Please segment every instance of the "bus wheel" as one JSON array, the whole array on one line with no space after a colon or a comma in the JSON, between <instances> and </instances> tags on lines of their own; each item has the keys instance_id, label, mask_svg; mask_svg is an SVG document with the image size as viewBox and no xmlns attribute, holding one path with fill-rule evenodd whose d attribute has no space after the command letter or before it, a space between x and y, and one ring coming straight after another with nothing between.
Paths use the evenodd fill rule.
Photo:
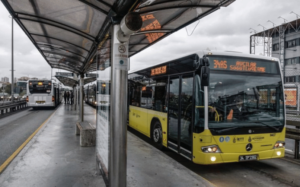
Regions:
<instances>
[{"instance_id":1,"label":"bus wheel","mask_svg":"<svg viewBox=\"0 0 300 187\"><path fill-rule=\"evenodd\" d=\"M162 130L160 122L156 121L154 124L152 131L152 138L154 142L159 149L162 149L163 145L162 147Z\"/></svg>"}]
</instances>

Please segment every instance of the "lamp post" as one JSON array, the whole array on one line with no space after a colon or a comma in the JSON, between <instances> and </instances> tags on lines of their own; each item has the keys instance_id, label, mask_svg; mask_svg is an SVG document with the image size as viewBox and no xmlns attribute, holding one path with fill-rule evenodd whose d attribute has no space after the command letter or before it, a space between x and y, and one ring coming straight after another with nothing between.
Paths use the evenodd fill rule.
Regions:
<instances>
[{"instance_id":1,"label":"lamp post","mask_svg":"<svg viewBox=\"0 0 300 187\"><path fill-rule=\"evenodd\" d=\"M299 15L292 11L290 14L295 14L296 16L296 30L298 30L297 21L298 23L298 15L300 17Z\"/></svg>"},{"instance_id":2,"label":"lamp post","mask_svg":"<svg viewBox=\"0 0 300 187\"><path fill-rule=\"evenodd\" d=\"M12 54L11 59L11 76L12 80L11 83L12 81L11 86L11 102L14 102L14 29L13 25L14 26L13 22L14 20L12 16L11 15L12 21L12 31L11 46L11 56Z\"/></svg>"}]
</instances>

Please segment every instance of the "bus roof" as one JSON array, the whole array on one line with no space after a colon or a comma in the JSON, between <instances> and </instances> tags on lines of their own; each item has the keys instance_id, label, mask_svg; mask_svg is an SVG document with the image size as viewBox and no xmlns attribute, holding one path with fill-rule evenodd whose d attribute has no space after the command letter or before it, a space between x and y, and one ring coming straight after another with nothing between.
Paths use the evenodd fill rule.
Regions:
<instances>
[{"instance_id":1,"label":"bus roof","mask_svg":"<svg viewBox=\"0 0 300 187\"><path fill-rule=\"evenodd\" d=\"M137 70L133 70L133 71L129 73L132 74L143 71L149 70L150 68L154 68L158 66L162 66L166 64L178 61L190 59L191 60L199 58L201 58L205 55L222 56L242 57L247 58L259 59L266 60L275 61L279 62L279 60L278 58L262 56L260 55L246 54L239 52L227 51L223 52L221 51L217 51L201 50L203 51L199 51L189 54L189 55L178 58L165 62L161 62L153 65L146 68L139 69ZM185 66L188 64L184 64L184 66L178 67L180 69L188 68Z\"/></svg>"}]
</instances>

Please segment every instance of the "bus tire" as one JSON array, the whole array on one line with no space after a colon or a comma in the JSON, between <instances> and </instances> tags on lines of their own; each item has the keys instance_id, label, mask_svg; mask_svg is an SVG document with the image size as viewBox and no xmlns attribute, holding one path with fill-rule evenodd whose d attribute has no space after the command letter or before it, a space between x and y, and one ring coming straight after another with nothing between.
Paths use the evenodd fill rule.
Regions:
<instances>
[{"instance_id":1,"label":"bus tire","mask_svg":"<svg viewBox=\"0 0 300 187\"><path fill-rule=\"evenodd\" d=\"M155 121L152 129L152 139L156 146L160 149L164 148L163 147L162 142L162 129L161 125L159 121Z\"/></svg>"}]
</instances>

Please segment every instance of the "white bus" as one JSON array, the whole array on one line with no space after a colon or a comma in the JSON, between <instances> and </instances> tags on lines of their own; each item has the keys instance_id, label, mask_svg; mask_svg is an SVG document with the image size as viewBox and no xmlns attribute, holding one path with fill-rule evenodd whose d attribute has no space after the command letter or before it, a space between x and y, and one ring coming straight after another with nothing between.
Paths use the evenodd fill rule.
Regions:
<instances>
[{"instance_id":1,"label":"white bus","mask_svg":"<svg viewBox=\"0 0 300 187\"><path fill-rule=\"evenodd\" d=\"M53 107L53 108L59 105L61 101L60 87L59 84L57 84L50 80L29 80L27 86L27 98L26 98L28 106L34 108L49 107Z\"/></svg>"}]
</instances>

